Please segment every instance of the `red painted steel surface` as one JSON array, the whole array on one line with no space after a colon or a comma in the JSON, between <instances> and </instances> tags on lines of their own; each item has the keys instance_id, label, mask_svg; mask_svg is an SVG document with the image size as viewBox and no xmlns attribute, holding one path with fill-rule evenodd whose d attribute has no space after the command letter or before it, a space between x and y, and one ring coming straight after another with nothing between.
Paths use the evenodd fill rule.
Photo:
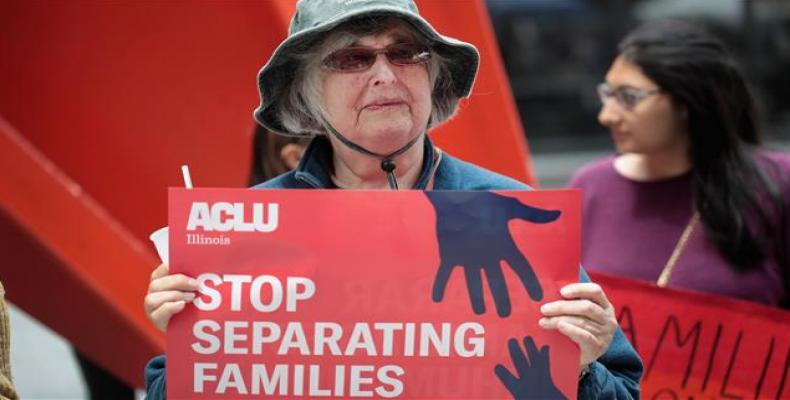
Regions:
<instances>
[{"instance_id":1,"label":"red painted steel surface","mask_svg":"<svg viewBox=\"0 0 790 400\"><path fill-rule=\"evenodd\" d=\"M434 131L433 136L440 147L459 157L533 185L537 184L531 169L529 154L525 137L489 17L483 1L425 0L418 2L422 15L440 32L474 44L481 53L481 66L471 97L462 103L458 117Z\"/></svg>"},{"instance_id":2,"label":"red painted steel surface","mask_svg":"<svg viewBox=\"0 0 790 400\"><path fill-rule=\"evenodd\" d=\"M74 182L64 175L6 122L0 119L0 240L0 277L6 287L8 299L72 342L83 354L107 367L128 382L140 386L144 363L163 348L163 336L151 326L143 312L140 299L147 288L147 276L155 260L140 241L134 237Z\"/></svg>"}]
</instances>

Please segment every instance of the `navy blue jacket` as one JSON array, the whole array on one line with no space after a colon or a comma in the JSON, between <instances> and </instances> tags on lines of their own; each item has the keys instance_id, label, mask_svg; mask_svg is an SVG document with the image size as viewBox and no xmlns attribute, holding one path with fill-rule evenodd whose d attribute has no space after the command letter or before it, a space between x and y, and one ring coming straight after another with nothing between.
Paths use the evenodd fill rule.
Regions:
<instances>
[{"instance_id":1,"label":"navy blue jacket","mask_svg":"<svg viewBox=\"0 0 790 400\"><path fill-rule=\"evenodd\" d=\"M578 399L638 399L640 394L639 382L642 374L642 364L638 355L618 327L612 342L606 353L590 365L589 371L579 383ZM443 153L434 177L433 190L530 190L528 185L468 163ZM308 147L298 167L294 170L286 173L254 187L258 189L321 189L334 187L330 177L332 154L330 143L324 137L317 137ZM148 400L166 399L165 380L165 356L157 356L148 363L145 370L145 376ZM414 189L425 189L429 181L435 154L430 140L426 135L423 168ZM580 281L588 282L589 278L583 269L580 269Z\"/></svg>"}]
</instances>

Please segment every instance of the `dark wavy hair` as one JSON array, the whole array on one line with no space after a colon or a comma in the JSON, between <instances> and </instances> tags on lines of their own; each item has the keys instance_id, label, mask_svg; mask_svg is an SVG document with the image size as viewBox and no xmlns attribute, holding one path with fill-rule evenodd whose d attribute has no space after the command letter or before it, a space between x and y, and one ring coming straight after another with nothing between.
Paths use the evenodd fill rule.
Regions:
<instances>
[{"instance_id":1,"label":"dark wavy hair","mask_svg":"<svg viewBox=\"0 0 790 400\"><path fill-rule=\"evenodd\" d=\"M280 153L283 147L290 143L294 143L306 146L311 139L310 137L282 136L269 131L267 129L256 123L253 134L252 153L252 158L248 181L249 186L253 186L273 178L289 170L281 158Z\"/></svg>"},{"instance_id":2,"label":"dark wavy hair","mask_svg":"<svg viewBox=\"0 0 790 400\"><path fill-rule=\"evenodd\" d=\"M761 142L755 101L737 64L721 41L706 31L687 22L675 20L651 21L638 27L626 36L619 45L619 52L624 59L640 67L643 73L655 82L686 112L690 142L690 157L692 164L692 191L696 208L706 229L725 258L737 270L742 271L757 267L766 257L777 257L780 266L788 268L788 257L783 240L787 233L783 223L786 214L780 192L776 185L764 171L767 166L756 160L754 150ZM788 279L785 275L785 288Z\"/></svg>"}]
</instances>

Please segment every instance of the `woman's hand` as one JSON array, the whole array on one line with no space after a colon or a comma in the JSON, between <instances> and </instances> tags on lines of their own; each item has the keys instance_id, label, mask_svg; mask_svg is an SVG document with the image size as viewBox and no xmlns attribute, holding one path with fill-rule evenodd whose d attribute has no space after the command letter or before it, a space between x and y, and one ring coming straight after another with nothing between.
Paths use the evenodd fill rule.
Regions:
<instances>
[{"instance_id":1,"label":"woman's hand","mask_svg":"<svg viewBox=\"0 0 790 400\"><path fill-rule=\"evenodd\" d=\"M545 329L557 329L579 345L581 353L580 365L582 369L604 354L608 348L618 325L613 307L606 297L602 288L594 283L575 283L564 286L559 292L567 300L559 300L542 305L540 309L544 316L539 321L539 325Z\"/></svg>"},{"instance_id":2,"label":"woman's hand","mask_svg":"<svg viewBox=\"0 0 790 400\"><path fill-rule=\"evenodd\" d=\"M168 265L161 263L152 273L147 295L144 302L145 306L145 310L148 317L158 329L165 332L171 316L184 309L186 303L190 302L195 299L198 283L195 279L182 274L176 274L170 275Z\"/></svg>"}]
</instances>

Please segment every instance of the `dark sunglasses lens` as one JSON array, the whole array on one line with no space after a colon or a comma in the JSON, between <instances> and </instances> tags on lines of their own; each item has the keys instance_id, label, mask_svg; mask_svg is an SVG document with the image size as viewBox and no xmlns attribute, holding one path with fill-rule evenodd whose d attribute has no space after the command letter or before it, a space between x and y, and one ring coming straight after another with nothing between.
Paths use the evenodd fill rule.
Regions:
<instances>
[{"instance_id":1,"label":"dark sunglasses lens","mask_svg":"<svg viewBox=\"0 0 790 400\"><path fill-rule=\"evenodd\" d=\"M430 59L430 53L427 47L417 44L397 44L389 46L386 53L389 61L397 65L411 65L423 63Z\"/></svg>"},{"instance_id":2,"label":"dark sunglasses lens","mask_svg":"<svg viewBox=\"0 0 790 400\"><path fill-rule=\"evenodd\" d=\"M361 71L371 67L375 61L377 53L381 52L385 53L388 60L392 63L398 65L413 65L427 62L431 55L429 49L425 46L417 44L407 44L394 44L383 50L377 50L361 47L353 47L339 50L326 57L323 62L324 66L330 69L338 71Z\"/></svg>"},{"instance_id":3,"label":"dark sunglasses lens","mask_svg":"<svg viewBox=\"0 0 790 400\"><path fill-rule=\"evenodd\" d=\"M370 67L373 63L376 57L374 52L369 49L359 48L347 48L336 51L325 58L324 63L325 66L331 69L341 71L354 71L363 70Z\"/></svg>"}]
</instances>

